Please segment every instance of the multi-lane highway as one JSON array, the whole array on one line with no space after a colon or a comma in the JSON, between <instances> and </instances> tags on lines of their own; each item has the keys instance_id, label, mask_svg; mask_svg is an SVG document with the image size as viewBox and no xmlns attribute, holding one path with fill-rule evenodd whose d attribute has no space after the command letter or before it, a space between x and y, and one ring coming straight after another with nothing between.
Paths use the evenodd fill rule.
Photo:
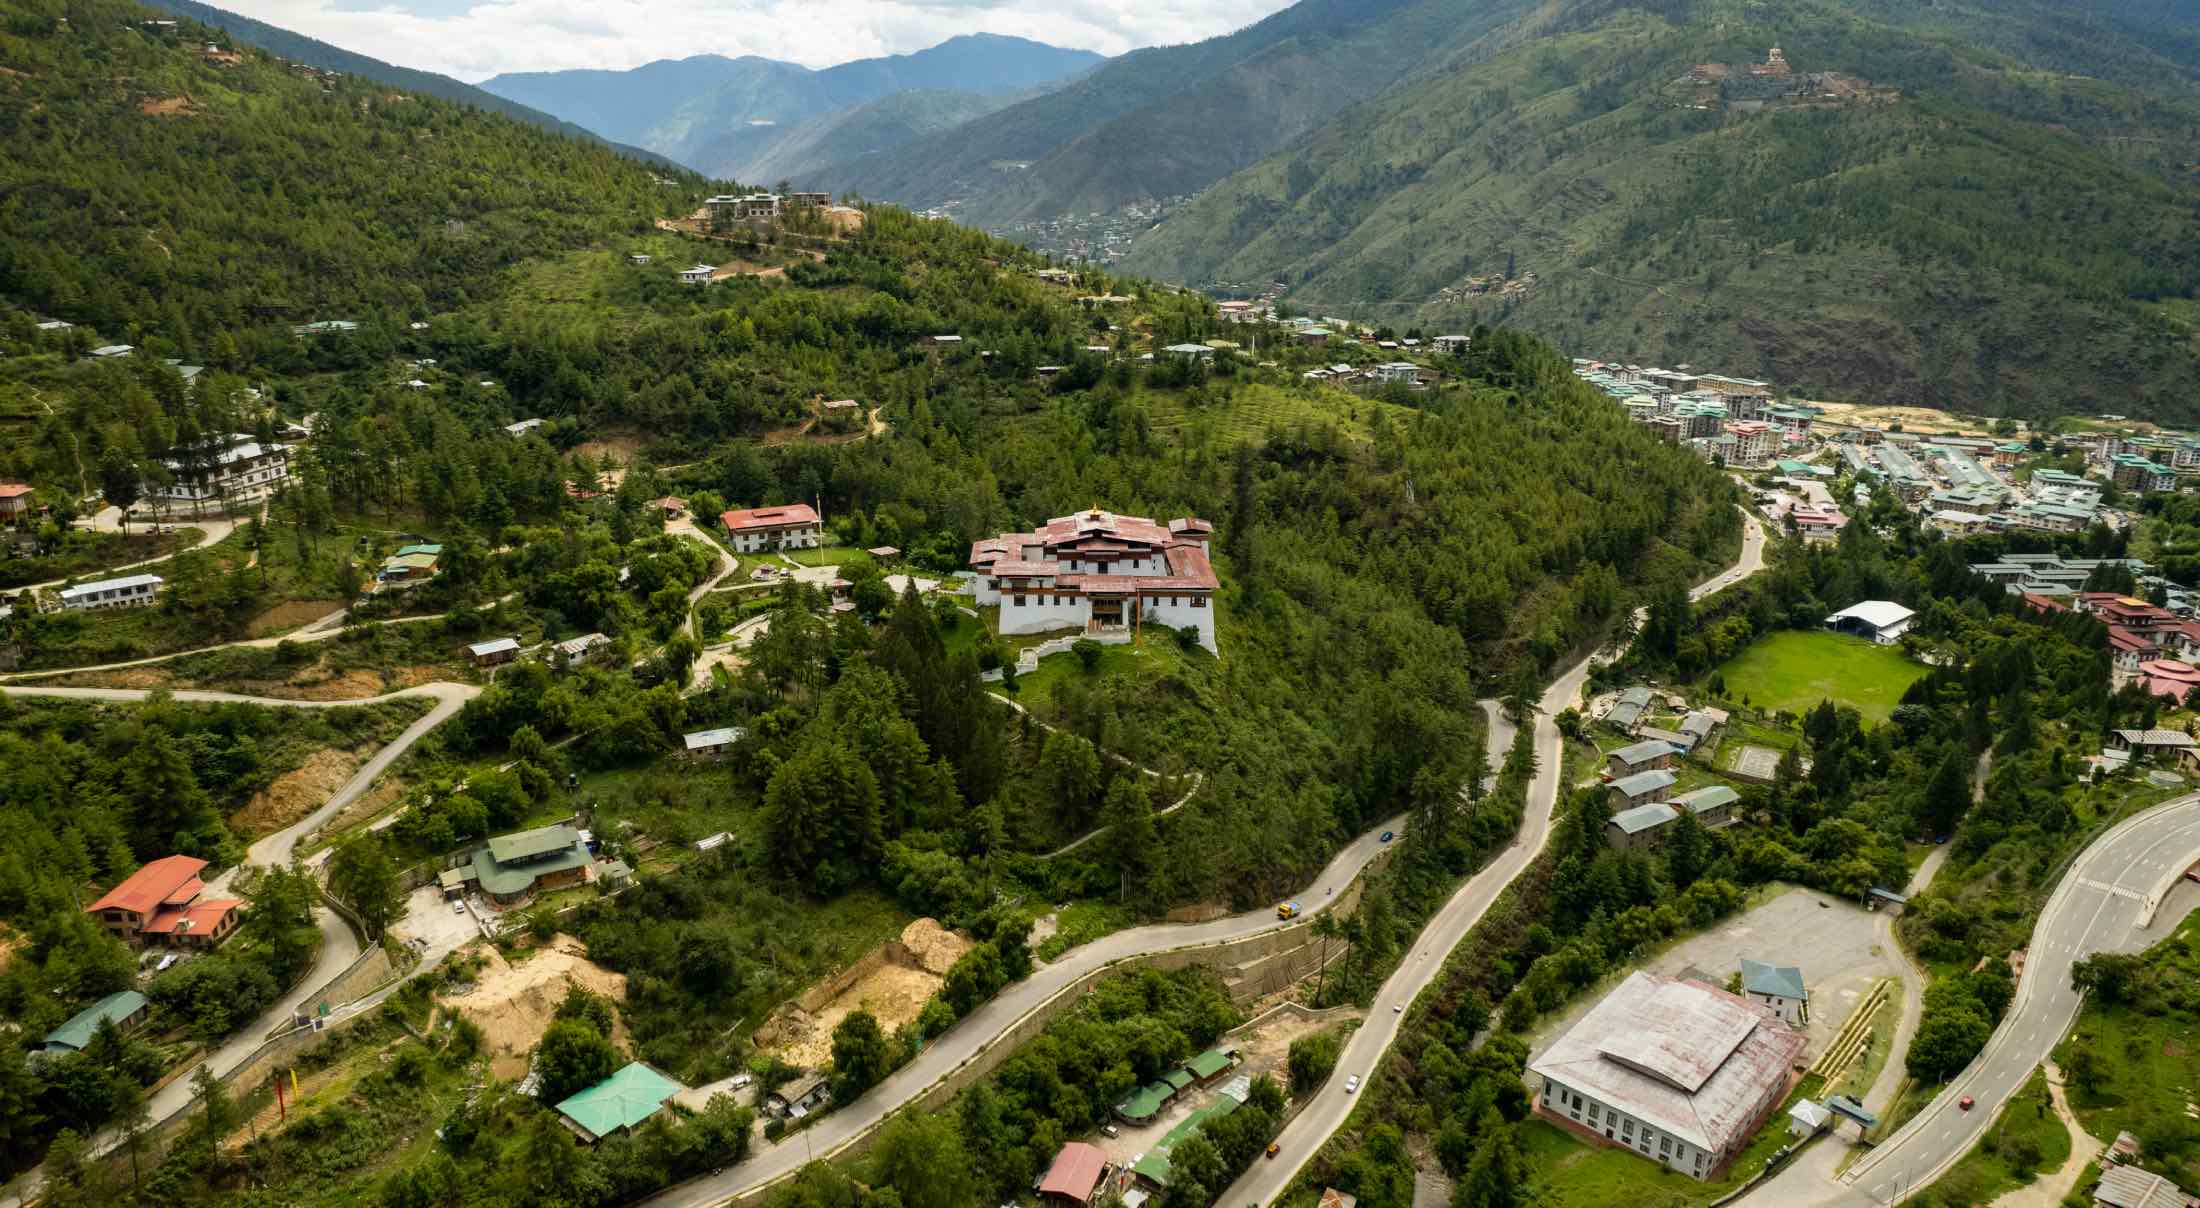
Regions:
<instances>
[{"instance_id":1,"label":"multi-lane highway","mask_svg":"<svg viewBox=\"0 0 2200 1208\"><path fill-rule=\"evenodd\" d=\"M1848 1171L1838 1186L1826 1186L1823 1193L1778 1198L1779 1204L1891 1204L1923 1188L1979 1140L1994 1115L2068 1031L2083 1001L2071 984L2071 966L2093 952L2138 950L2154 937L2146 929L2167 891L2200 854L2200 794L2162 804L2122 822L2086 848L2062 878L2040 914L2013 1004L1981 1054L1930 1105ZM1976 1102L1968 1112L1959 1105L1965 1095Z\"/></svg>"}]
</instances>

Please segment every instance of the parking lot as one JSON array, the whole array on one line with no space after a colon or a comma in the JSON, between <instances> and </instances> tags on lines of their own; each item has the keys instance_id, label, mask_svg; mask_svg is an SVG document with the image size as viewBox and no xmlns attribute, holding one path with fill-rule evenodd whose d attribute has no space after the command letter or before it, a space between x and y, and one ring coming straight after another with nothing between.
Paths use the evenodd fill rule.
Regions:
<instances>
[{"instance_id":1,"label":"parking lot","mask_svg":"<svg viewBox=\"0 0 2200 1208\"><path fill-rule=\"evenodd\" d=\"M1874 915L1853 903L1814 889L1790 888L1727 922L1671 946L1636 967L1667 976L1695 978L1723 988L1743 957L1800 968L1810 995L1809 1041L1803 1060L1815 1059L1877 979L1899 977L1896 956L1879 948ZM1618 968L1594 989L1581 995L1561 1014L1539 1023L1531 1038L1532 1053L1538 1056L1630 971Z\"/></svg>"}]
</instances>

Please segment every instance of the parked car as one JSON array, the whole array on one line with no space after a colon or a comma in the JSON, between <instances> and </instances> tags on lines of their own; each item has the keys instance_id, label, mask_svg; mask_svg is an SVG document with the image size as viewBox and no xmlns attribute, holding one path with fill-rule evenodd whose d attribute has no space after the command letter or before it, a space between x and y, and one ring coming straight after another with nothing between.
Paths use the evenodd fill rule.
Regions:
<instances>
[{"instance_id":1,"label":"parked car","mask_svg":"<svg viewBox=\"0 0 2200 1208\"><path fill-rule=\"evenodd\" d=\"M1345 1084L1345 1089L1347 1094L1355 1093L1361 1081L1360 1076L1356 1075L1351 1075L1347 1080Z\"/></svg>"},{"instance_id":2,"label":"parked car","mask_svg":"<svg viewBox=\"0 0 2200 1208\"><path fill-rule=\"evenodd\" d=\"M1118 1138L1120 1135L1120 1129L1115 1123L1105 1123L1101 1128L1102 1134L1110 1138Z\"/></svg>"}]
</instances>

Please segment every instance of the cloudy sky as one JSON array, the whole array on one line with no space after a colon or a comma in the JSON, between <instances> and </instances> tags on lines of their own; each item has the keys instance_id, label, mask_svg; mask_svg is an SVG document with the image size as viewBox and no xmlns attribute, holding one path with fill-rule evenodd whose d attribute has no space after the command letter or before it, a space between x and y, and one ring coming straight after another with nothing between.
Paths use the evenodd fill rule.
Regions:
<instances>
[{"instance_id":1,"label":"cloudy sky","mask_svg":"<svg viewBox=\"0 0 2200 1208\"><path fill-rule=\"evenodd\" d=\"M1116 54L1141 46L1193 41L1235 29L1287 6L1292 0L554 0L215 0L222 7L386 61L476 81L501 72L588 67L623 69L653 60L706 53L758 55L820 67L855 59L917 50L962 33L991 32Z\"/></svg>"}]
</instances>

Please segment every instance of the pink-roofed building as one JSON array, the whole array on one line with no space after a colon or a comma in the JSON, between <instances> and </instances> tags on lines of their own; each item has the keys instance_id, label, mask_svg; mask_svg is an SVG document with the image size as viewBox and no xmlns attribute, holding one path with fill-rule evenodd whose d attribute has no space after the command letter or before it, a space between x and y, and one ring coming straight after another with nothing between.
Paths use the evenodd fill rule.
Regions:
<instances>
[{"instance_id":1,"label":"pink-roofed building","mask_svg":"<svg viewBox=\"0 0 2200 1208\"><path fill-rule=\"evenodd\" d=\"M2200 669L2182 661L2171 659L2152 659L2140 663L2137 669L2138 681L2144 690L2151 694L2166 697L2180 705L2186 701L2193 688L2200 685Z\"/></svg>"},{"instance_id":2,"label":"pink-roofed building","mask_svg":"<svg viewBox=\"0 0 2200 1208\"><path fill-rule=\"evenodd\" d=\"M740 553L799 548L815 548L821 544L821 522L817 513L809 504L793 504L781 506L722 512L721 520L733 549Z\"/></svg>"},{"instance_id":3,"label":"pink-roofed building","mask_svg":"<svg viewBox=\"0 0 2200 1208\"><path fill-rule=\"evenodd\" d=\"M1805 504L1793 507L1792 516L1799 534L1806 542L1836 541L1849 520L1838 507L1809 505Z\"/></svg>"},{"instance_id":4,"label":"pink-roofed building","mask_svg":"<svg viewBox=\"0 0 2200 1208\"><path fill-rule=\"evenodd\" d=\"M177 854L147 863L85 909L119 938L137 948L149 943L206 948L216 945L236 928L243 903L237 900L203 898L204 885L198 874L206 867L206 861Z\"/></svg>"},{"instance_id":5,"label":"pink-roofed building","mask_svg":"<svg viewBox=\"0 0 2200 1208\"><path fill-rule=\"evenodd\" d=\"M1718 1179L1782 1101L1795 1078L1793 1066L1805 1047L1806 1035L1789 1027L1769 1008L1703 983L1635 971L1555 1042L1529 1069L1542 1080L1534 1111L1575 1134L1634 1151L1666 1168L1707 1182Z\"/></svg>"},{"instance_id":6,"label":"pink-roofed building","mask_svg":"<svg viewBox=\"0 0 2200 1208\"><path fill-rule=\"evenodd\" d=\"M1219 585L1206 550L1214 526L1191 516L1161 524L1149 518L1121 516L1096 508L1070 516L1055 518L1031 532L1007 533L973 542L969 564L977 573L976 602L999 607L1001 634L1031 634L1063 629L1102 631L1157 624L1197 630L1202 646L1216 650L1213 595Z\"/></svg>"}]
</instances>

